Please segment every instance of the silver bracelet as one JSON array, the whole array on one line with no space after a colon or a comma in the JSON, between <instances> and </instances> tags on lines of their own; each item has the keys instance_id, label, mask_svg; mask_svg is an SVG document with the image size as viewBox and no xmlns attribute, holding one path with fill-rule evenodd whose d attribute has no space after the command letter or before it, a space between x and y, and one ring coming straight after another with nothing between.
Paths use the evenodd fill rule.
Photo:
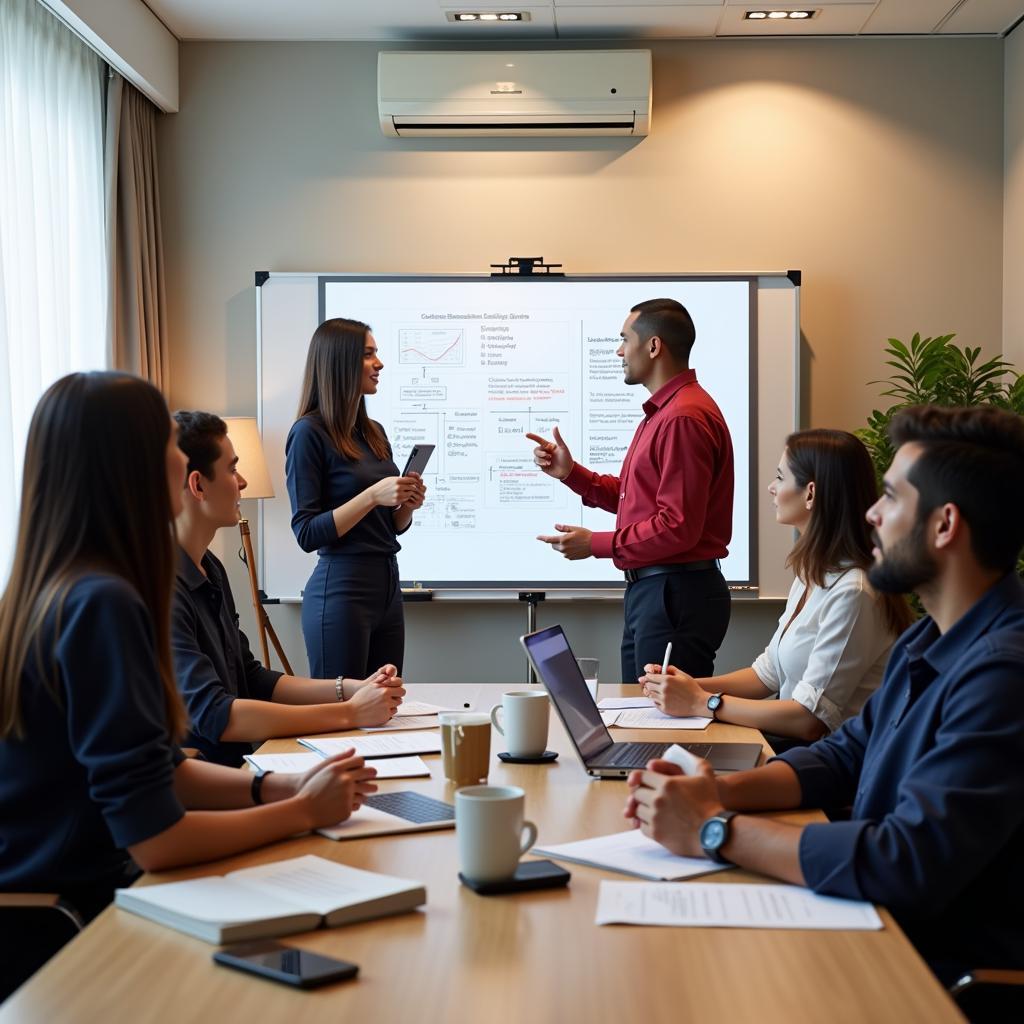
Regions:
<instances>
[{"instance_id":1,"label":"silver bracelet","mask_svg":"<svg viewBox=\"0 0 1024 1024\"><path fill-rule=\"evenodd\" d=\"M336 679L335 686L336 698L338 702L344 701L344 677L339 675Z\"/></svg>"}]
</instances>

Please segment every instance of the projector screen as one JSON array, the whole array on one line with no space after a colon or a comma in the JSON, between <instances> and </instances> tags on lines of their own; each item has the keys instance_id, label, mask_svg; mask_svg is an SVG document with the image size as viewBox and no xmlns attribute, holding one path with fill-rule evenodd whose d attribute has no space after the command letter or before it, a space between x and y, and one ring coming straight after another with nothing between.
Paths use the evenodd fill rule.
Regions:
<instances>
[{"instance_id":1,"label":"projector screen","mask_svg":"<svg viewBox=\"0 0 1024 1024\"><path fill-rule=\"evenodd\" d=\"M752 328L756 292L752 280L578 279L389 279L321 277L319 319L343 316L370 323L384 364L378 395L367 397L369 415L384 425L400 468L414 444L425 442L438 446L425 474L429 499L401 540L400 568L403 581L429 586L459 584L622 585L622 576L606 558L568 562L535 537L554 533L554 523L579 524L596 531L614 529L614 515L585 506L576 494L536 469L527 431L549 436L556 424L578 462L601 473L618 474L649 393L641 386L624 385L621 361L616 355L621 327L631 306L646 298L672 297L688 307L698 331L691 361L701 383L719 403L732 434L735 451L734 537L722 569L730 583L751 583L750 461L755 341Z\"/></svg>"}]
</instances>

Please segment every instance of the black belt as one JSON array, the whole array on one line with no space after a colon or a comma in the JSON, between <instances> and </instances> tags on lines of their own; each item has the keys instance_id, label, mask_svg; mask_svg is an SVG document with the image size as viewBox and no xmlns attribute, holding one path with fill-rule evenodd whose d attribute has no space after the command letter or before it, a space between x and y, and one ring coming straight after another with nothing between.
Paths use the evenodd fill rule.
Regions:
<instances>
[{"instance_id":1,"label":"black belt","mask_svg":"<svg viewBox=\"0 0 1024 1024\"><path fill-rule=\"evenodd\" d=\"M652 576L690 572L703 571L719 567L719 561L715 559L707 559L691 562L648 566L635 569L628 569L624 571L626 582L634 583L641 579Z\"/></svg>"}]
</instances>

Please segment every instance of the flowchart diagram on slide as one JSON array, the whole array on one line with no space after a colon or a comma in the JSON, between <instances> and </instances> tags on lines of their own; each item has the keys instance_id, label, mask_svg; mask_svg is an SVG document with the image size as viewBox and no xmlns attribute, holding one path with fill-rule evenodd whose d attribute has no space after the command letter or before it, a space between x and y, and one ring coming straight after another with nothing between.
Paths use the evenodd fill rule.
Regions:
<instances>
[{"instance_id":1,"label":"flowchart diagram on slide","mask_svg":"<svg viewBox=\"0 0 1024 1024\"><path fill-rule=\"evenodd\" d=\"M632 394L623 386L621 360L614 354L620 340L614 336L581 337L579 322L535 320L524 314L518 318L454 327L427 328L402 324L392 329L398 364L394 360L386 420L396 457L401 458L418 442L438 446L426 473L432 499L416 517L420 530L476 530L481 509L493 513L542 508L554 512L579 502L565 487L536 469L527 432L550 436L556 424L584 463L598 470L616 473L637 423L637 412ZM374 415L382 414L380 397L374 401Z\"/></svg>"}]
</instances>

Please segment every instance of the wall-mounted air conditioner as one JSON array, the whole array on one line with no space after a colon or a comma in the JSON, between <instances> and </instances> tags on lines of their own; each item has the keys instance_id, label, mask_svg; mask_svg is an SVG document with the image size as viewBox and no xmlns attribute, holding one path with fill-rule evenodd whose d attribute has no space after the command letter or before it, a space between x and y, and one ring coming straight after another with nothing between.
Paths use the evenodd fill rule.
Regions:
<instances>
[{"instance_id":1,"label":"wall-mounted air conditioner","mask_svg":"<svg viewBox=\"0 0 1024 1024\"><path fill-rule=\"evenodd\" d=\"M646 50L590 51L446 52L391 51L378 53L378 105L381 129L386 135L404 137L463 136L643 136L649 133L651 109L651 53Z\"/></svg>"}]
</instances>

